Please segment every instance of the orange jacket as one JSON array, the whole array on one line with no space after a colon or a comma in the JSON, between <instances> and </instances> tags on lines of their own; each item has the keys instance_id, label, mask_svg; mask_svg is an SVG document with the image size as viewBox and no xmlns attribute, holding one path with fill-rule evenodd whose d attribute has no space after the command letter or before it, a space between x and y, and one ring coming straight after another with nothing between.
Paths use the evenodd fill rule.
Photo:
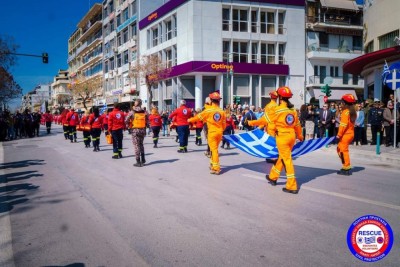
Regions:
<instances>
[{"instance_id":1,"label":"orange jacket","mask_svg":"<svg viewBox=\"0 0 400 267\"><path fill-rule=\"evenodd\" d=\"M150 125L151 127L155 127L157 126L161 127L162 125L162 120L160 115L158 114L151 114L149 117Z\"/></svg>"},{"instance_id":2,"label":"orange jacket","mask_svg":"<svg viewBox=\"0 0 400 267\"><path fill-rule=\"evenodd\" d=\"M296 133L297 139L303 140L301 124L300 123L296 110L292 108L288 108L287 103L283 102L278 106L276 107L270 117L267 113L266 115L266 119L271 122L268 125L268 133L273 136L278 135L281 133Z\"/></svg>"},{"instance_id":3,"label":"orange jacket","mask_svg":"<svg viewBox=\"0 0 400 267\"><path fill-rule=\"evenodd\" d=\"M354 137L354 122L351 122L350 116L350 112L348 109L344 109L346 110L343 110L340 116L340 122L337 135L338 138L341 138L345 135L353 135Z\"/></svg>"},{"instance_id":4,"label":"orange jacket","mask_svg":"<svg viewBox=\"0 0 400 267\"><path fill-rule=\"evenodd\" d=\"M268 132L268 124L272 122L270 121L273 115L275 109L278 105L275 100L276 99L271 99L270 103L267 104L264 109L264 114L259 119L252 121L248 121L248 124L251 126L265 126L267 127L266 129L269 135L273 135L273 133L269 131Z\"/></svg>"},{"instance_id":5,"label":"orange jacket","mask_svg":"<svg viewBox=\"0 0 400 267\"><path fill-rule=\"evenodd\" d=\"M75 111L71 111L67 114L66 118L67 122L68 122L69 126L75 126L79 125L79 117L78 113L74 112Z\"/></svg>"},{"instance_id":6,"label":"orange jacket","mask_svg":"<svg viewBox=\"0 0 400 267\"><path fill-rule=\"evenodd\" d=\"M218 105L214 104L212 104L212 106L204 110L196 116L189 119L188 120L189 123L193 123L199 121L199 120L204 122L202 123L207 123L208 131L208 133L219 132L223 133L223 132L226 127L226 114Z\"/></svg>"},{"instance_id":7,"label":"orange jacket","mask_svg":"<svg viewBox=\"0 0 400 267\"><path fill-rule=\"evenodd\" d=\"M117 108L114 108L112 112L109 113L108 122L108 129L111 131L115 130L124 129L125 127L125 117L124 113Z\"/></svg>"},{"instance_id":8,"label":"orange jacket","mask_svg":"<svg viewBox=\"0 0 400 267\"><path fill-rule=\"evenodd\" d=\"M169 118L171 119L175 117L175 121L177 126L180 126L189 125L188 120L192 115L191 109L187 108L186 106L182 105L173 112L170 114Z\"/></svg>"}]
</instances>

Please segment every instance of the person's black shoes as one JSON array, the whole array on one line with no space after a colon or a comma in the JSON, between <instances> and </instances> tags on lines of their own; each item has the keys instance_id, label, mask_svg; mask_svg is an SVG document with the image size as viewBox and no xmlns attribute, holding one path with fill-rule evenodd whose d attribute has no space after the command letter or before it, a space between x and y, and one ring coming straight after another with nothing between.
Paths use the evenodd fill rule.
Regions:
<instances>
[{"instance_id":1,"label":"person's black shoes","mask_svg":"<svg viewBox=\"0 0 400 267\"><path fill-rule=\"evenodd\" d=\"M349 176L352 175L351 170L347 170L341 169L336 173L339 175Z\"/></svg>"},{"instance_id":2,"label":"person's black shoes","mask_svg":"<svg viewBox=\"0 0 400 267\"><path fill-rule=\"evenodd\" d=\"M282 191L286 193L297 194L298 194L298 190L291 190L284 188L282 188Z\"/></svg>"},{"instance_id":3,"label":"person's black shoes","mask_svg":"<svg viewBox=\"0 0 400 267\"><path fill-rule=\"evenodd\" d=\"M268 181L272 186L276 186L277 185L277 181L275 180L270 179L268 174L267 176L266 174L266 178Z\"/></svg>"}]
</instances>

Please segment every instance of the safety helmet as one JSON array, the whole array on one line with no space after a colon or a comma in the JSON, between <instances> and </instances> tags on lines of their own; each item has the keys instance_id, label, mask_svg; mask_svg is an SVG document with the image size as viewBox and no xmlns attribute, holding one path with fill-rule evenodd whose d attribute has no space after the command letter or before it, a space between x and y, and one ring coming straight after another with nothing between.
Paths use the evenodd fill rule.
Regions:
<instances>
[{"instance_id":1,"label":"safety helmet","mask_svg":"<svg viewBox=\"0 0 400 267\"><path fill-rule=\"evenodd\" d=\"M356 101L355 97L351 94L346 94L341 97L343 98L341 98L344 102L353 104L357 102Z\"/></svg>"},{"instance_id":2,"label":"safety helmet","mask_svg":"<svg viewBox=\"0 0 400 267\"><path fill-rule=\"evenodd\" d=\"M277 99L278 97L278 95L276 91L271 91L269 94L272 100L273 99Z\"/></svg>"},{"instance_id":3,"label":"safety helmet","mask_svg":"<svg viewBox=\"0 0 400 267\"><path fill-rule=\"evenodd\" d=\"M214 92L210 94L209 95L210 99L213 100L220 100L221 98L219 93L218 92Z\"/></svg>"},{"instance_id":4,"label":"safety helmet","mask_svg":"<svg viewBox=\"0 0 400 267\"><path fill-rule=\"evenodd\" d=\"M277 90L277 94L282 97L289 98L291 98L293 95L293 93L292 93L290 88L286 86L282 86L284 87L279 87Z\"/></svg>"}]
</instances>

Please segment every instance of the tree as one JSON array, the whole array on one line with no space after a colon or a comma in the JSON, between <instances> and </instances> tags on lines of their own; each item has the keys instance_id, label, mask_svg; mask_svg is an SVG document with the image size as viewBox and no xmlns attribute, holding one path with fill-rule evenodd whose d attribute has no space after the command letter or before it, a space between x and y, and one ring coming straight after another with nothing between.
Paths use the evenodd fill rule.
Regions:
<instances>
[{"instance_id":1,"label":"tree","mask_svg":"<svg viewBox=\"0 0 400 267\"><path fill-rule=\"evenodd\" d=\"M16 57L11 53L14 53L18 47L13 41L12 37L7 37L0 36L0 103L5 107L8 102L22 95L22 89L14 79L13 75L11 75L9 71L12 66L16 64Z\"/></svg>"},{"instance_id":2,"label":"tree","mask_svg":"<svg viewBox=\"0 0 400 267\"><path fill-rule=\"evenodd\" d=\"M98 75L93 77L86 77L82 75L78 75L77 77L72 80L68 87L70 88L72 94L74 99L81 99L83 105L86 110L88 109L86 105L88 101L89 101L95 97L97 92L102 89L102 75Z\"/></svg>"},{"instance_id":3,"label":"tree","mask_svg":"<svg viewBox=\"0 0 400 267\"><path fill-rule=\"evenodd\" d=\"M153 99L153 95L152 88L160 81L168 77L172 69L166 63L162 62L161 58L156 55L146 55L137 60L131 68L130 73L130 78L136 81L136 90L138 90L138 80L144 79L146 85L148 96L148 102L147 104L149 109L152 103Z\"/></svg>"}]
</instances>

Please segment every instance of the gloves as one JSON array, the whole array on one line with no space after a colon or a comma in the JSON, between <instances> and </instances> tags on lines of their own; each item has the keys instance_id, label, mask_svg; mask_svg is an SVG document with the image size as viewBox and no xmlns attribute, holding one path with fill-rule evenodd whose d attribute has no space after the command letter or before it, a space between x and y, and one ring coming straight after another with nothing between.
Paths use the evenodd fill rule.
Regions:
<instances>
[{"instance_id":1,"label":"gloves","mask_svg":"<svg viewBox=\"0 0 400 267\"><path fill-rule=\"evenodd\" d=\"M304 141L304 137L303 136L299 136L297 139L301 142Z\"/></svg>"},{"instance_id":2,"label":"gloves","mask_svg":"<svg viewBox=\"0 0 400 267\"><path fill-rule=\"evenodd\" d=\"M335 136L335 140L334 138L333 143L338 143L340 140L341 139L337 136Z\"/></svg>"}]
</instances>

